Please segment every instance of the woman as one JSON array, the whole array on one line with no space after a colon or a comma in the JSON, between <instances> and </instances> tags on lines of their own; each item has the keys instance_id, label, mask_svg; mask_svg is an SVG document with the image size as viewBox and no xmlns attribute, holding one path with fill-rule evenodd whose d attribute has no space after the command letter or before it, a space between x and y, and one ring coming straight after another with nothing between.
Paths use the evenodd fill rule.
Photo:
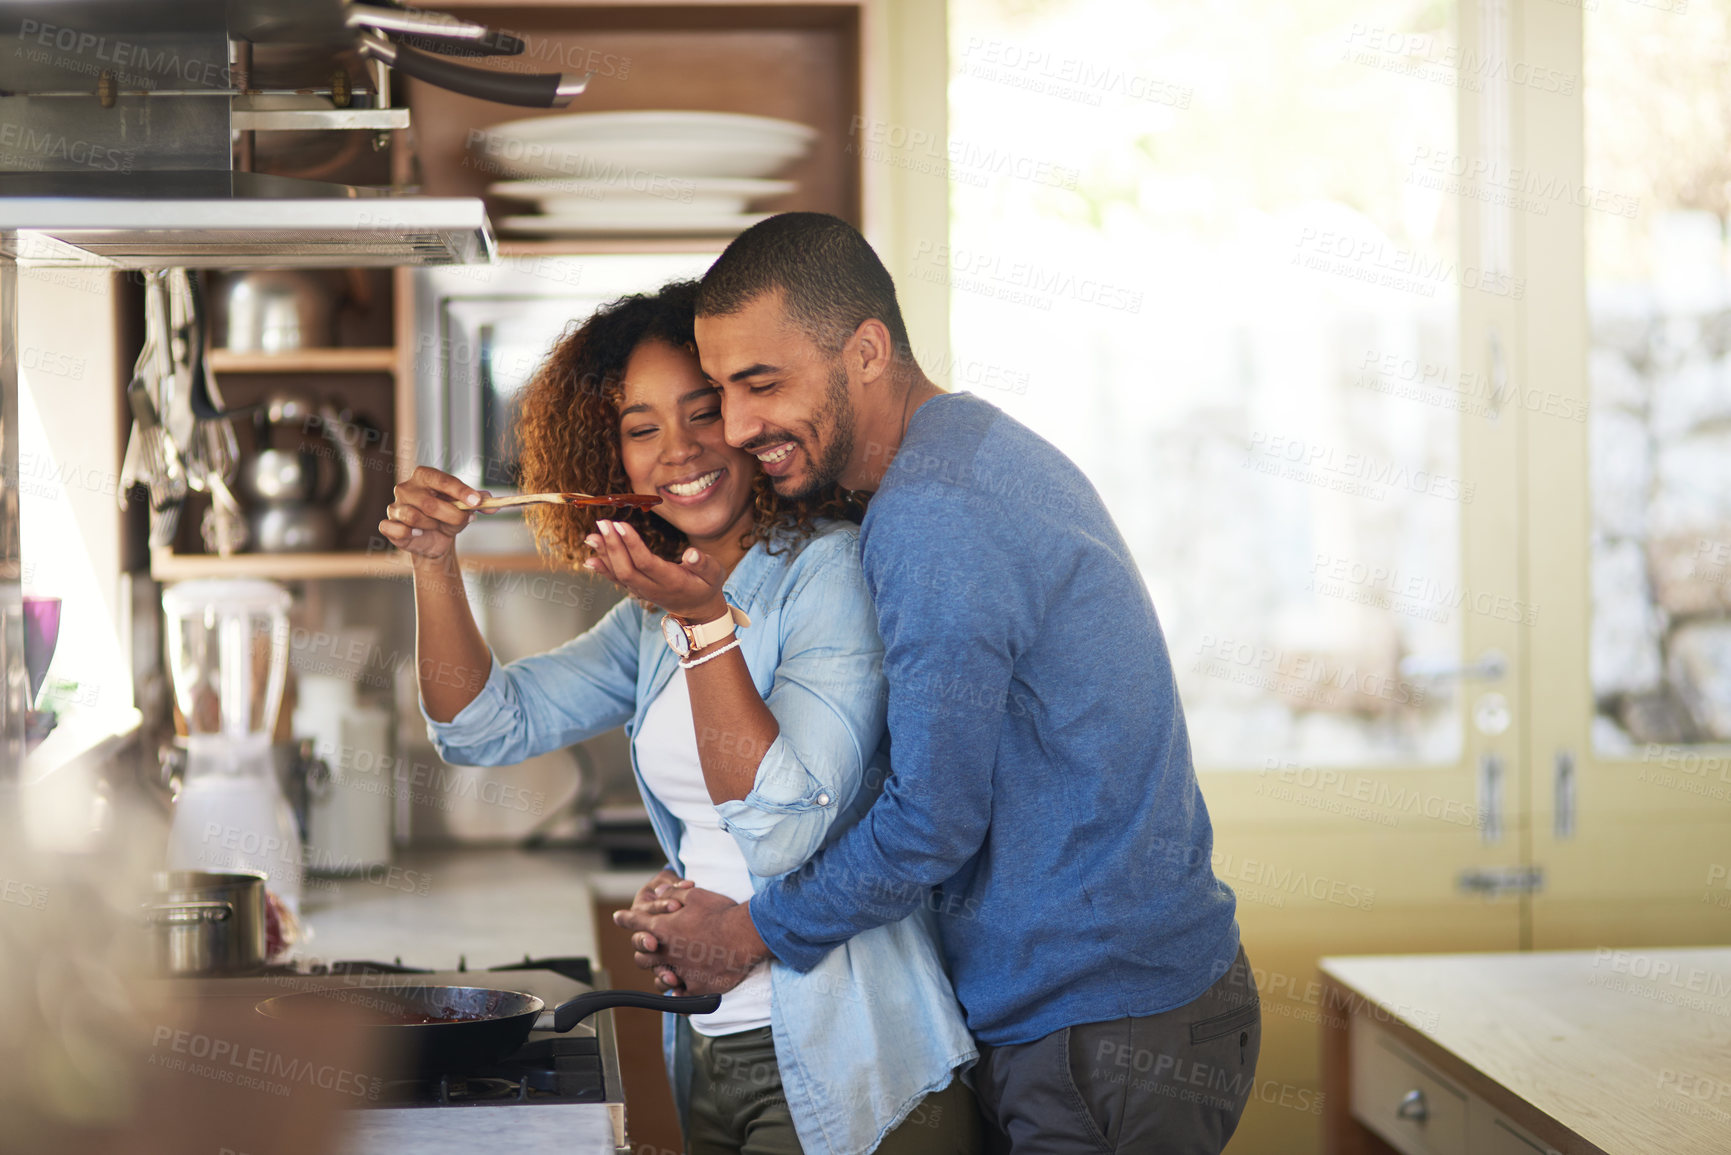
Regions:
<instances>
[{"instance_id":1,"label":"woman","mask_svg":"<svg viewBox=\"0 0 1731 1155\"><path fill-rule=\"evenodd\" d=\"M859 562L856 527L837 518L842 502L791 503L777 497L752 456L725 443L718 395L701 374L692 342L695 283L615 301L561 340L526 390L519 426L524 491L637 492L663 499L652 511L549 506L528 511L540 549L567 564L582 563L631 593L587 633L551 651L501 667L479 634L464 594L453 544L475 515L456 506L485 496L450 475L423 466L398 488L379 531L413 558L421 700L438 751L456 764L510 764L624 724L630 738L634 772L670 865L644 891L680 876L742 902L762 880L795 868L867 810L887 772L881 646ZM956 1073L978 1057L940 963L930 914L926 911L854 938L805 975L772 962L756 970L709 1016L665 1016L668 1066L692 1153L969 1151L977 1144L975 1105Z\"/></svg>"}]
</instances>

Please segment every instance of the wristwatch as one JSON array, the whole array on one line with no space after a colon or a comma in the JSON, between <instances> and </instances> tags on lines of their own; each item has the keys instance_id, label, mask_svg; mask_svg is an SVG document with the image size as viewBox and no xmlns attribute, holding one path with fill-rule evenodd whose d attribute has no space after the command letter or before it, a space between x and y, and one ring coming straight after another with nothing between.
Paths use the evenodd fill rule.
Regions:
<instances>
[{"instance_id":1,"label":"wristwatch","mask_svg":"<svg viewBox=\"0 0 1731 1155\"><path fill-rule=\"evenodd\" d=\"M661 624L664 637L670 647L682 658L724 639L734 632L736 627L750 627L751 621L743 611L729 604L727 614L710 621L696 624L688 624L671 615L664 616Z\"/></svg>"}]
</instances>

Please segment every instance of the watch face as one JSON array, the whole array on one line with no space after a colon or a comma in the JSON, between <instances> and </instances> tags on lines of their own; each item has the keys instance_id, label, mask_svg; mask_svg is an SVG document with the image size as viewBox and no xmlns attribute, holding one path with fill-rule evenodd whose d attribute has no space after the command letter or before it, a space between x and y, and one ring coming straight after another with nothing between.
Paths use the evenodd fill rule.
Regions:
<instances>
[{"instance_id":1,"label":"watch face","mask_svg":"<svg viewBox=\"0 0 1731 1155\"><path fill-rule=\"evenodd\" d=\"M670 647L682 658L688 655L690 651L689 641L683 629L673 620L670 615L662 619L661 625L664 636Z\"/></svg>"}]
</instances>

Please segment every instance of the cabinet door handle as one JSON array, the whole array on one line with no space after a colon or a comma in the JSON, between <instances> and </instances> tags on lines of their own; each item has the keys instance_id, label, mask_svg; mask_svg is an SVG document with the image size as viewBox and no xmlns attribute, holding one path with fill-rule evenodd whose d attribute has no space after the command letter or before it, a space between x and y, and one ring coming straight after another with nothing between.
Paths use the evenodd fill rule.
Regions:
<instances>
[{"instance_id":1,"label":"cabinet door handle","mask_svg":"<svg viewBox=\"0 0 1731 1155\"><path fill-rule=\"evenodd\" d=\"M1574 837L1577 799L1577 770L1572 752L1565 750L1557 750L1554 760L1554 797L1553 812L1554 837L1560 841Z\"/></svg>"},{"instance_id":2,"label":"cabinet door handle","mask_svg":"<svg viewBox=\"0 0 1731 1155\"><path fill-rule=\"evenodd\" d=\"M1492 752L1485 752L1480 757L1478 779L1478 801L1482 843L1495 844L1502 840L1502 807L1503 761L1500 755Z\"/></svg>"},{"instance_id":3,"label":"cabinet door handle","mask_svg":"<svg viewBox=\"0 0 1731 1155\"><path fill-rule=\"evenodd\" d=\"M1407 1092L1398 1106L1396 1114L1398 1118L1405 1119L1423 1125L1428 1119L1428 1107L1422 1090L1414 1089Z\"/></svg>"}]
</instances>

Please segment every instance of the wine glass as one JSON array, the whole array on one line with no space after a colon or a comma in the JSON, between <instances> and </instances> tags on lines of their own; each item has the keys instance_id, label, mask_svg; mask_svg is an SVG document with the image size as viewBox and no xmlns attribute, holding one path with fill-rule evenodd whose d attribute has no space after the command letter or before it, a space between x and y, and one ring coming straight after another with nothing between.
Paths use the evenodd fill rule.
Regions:
<instances>
[{"instance_id":1,"label":"wine glass","mask_svg":"<svg viewBox=\"0 0 1731 1155\"><path fill-rule=\"evenodd\" d=\"M62 598L25 594L23 599L24 652L30 688L30 707L33 708L55 651L61 619Z\"/></svg>"}]
</instances>

